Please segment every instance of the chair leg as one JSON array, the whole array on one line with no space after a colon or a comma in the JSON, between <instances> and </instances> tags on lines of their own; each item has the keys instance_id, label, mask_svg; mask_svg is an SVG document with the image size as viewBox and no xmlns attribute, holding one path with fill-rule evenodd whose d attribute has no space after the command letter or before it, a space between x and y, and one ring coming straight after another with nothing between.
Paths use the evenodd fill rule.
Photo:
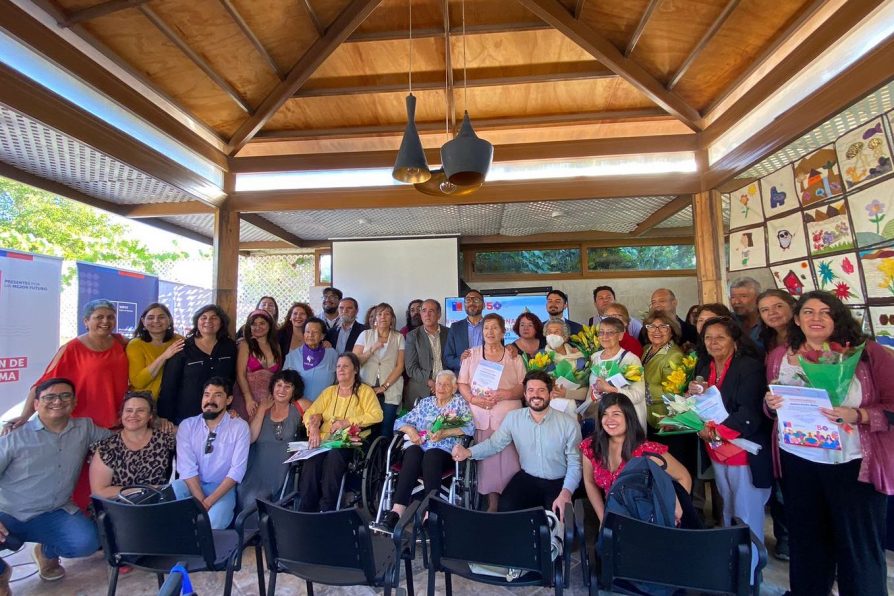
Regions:
<instances>
[{"instance_id":1,"label":"chair leg","mask_svg":"<svg viewBox=\"0 0 894 596\"><path fill-rule=\"evenodd\" d=\"M445 574L445 592L446 596L452 596L452 577L451 573L447 572Z\"/></svg>"},{"instance_id":2,"label":"chair leg","mask_svg":"<svg viewBox=\"0 0 894 596\"><path fill-rule=\"evenodd\" d=\"M414 596L414 584L412 570L412 561L408 559L405 559L405 575L406 579L407 591L408 596ZM396 589L399 586L395 586Z\"/></svg>"},{"instance_id":3,"label":"chair leg","mask_svg":"<svg viewBox=\"0 0 894 596\"><path fill-rule=\"evenodd\" d=\"M268 586L267 596L275 596L276 585L277 573L275 570L270 570L270 576Z\"/></svg>"},{"instance_id":4,"label":"chair leg","mask_svg":"<svg viewBox=\"0 0 894 596\"><path fill-rule=\"evenodd\" d=\"M259 589L259 594L262 595L266 594L263 561L263 550L260 543L255 544L256 565Z\"/></svg>"},{"instance_id":5,"label":"chair leg","mask_svg":"<svg viewBox=\"0 0 894 596\"><path fill-rule=\"evenodd\" d=\"M223 596L231 596L233 580L234 568L231 561L227 566L225 580L225 584L224 589Z\"/></svg>"},{"instance_id":6,"label":"chair leg","mask_svg":"<svg viewBox=\"0 0 894 596\"><path fill-rule=\"evenodd\" d=\"M119 567L111 567L110 570L109 586L108 591L108 596L115 596L116 592L118 579L119 575Z\"/></svg>"},{"instance_id":7,"label":"chair leg","mask_svg":"<svg viewBox=\"0 0 894 596\"><path fill-rule=\"evenodd\" d=\"M427 592L428 596L435 596L435 571L433 566L428 566L428 590Z\"/></svg>"},{"instance_id":8,"label":"chair leg","mask_svg":"<svg viewBox=\"0 0 894 596\"><path fill-rule=\"evenodd\" d=\"M165 576L161 573L157 573L156 576L159 589L161 588L165 580Z\"/></svg>"},{"instance_id":9,"label":"chair leg","mask_svg":"<svg viewBox=\"0 0 894 596\"><path fill-rule=\"evenodd\" d=\"M312 581L307 580L306 582L307 592L307 596L314 596L313 585Z\"/></svg>"}]
</instances>

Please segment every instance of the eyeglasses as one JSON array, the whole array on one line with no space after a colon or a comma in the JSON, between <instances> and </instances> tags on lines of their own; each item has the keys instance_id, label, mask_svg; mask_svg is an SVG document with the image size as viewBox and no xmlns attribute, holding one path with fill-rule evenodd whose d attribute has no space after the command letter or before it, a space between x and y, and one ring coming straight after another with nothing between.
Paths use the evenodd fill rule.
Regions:
<instances>
[{"instance_id":1,"label":"eyeglasses","mask_svg":"<svg viewBox=\"0 0 894 596\"><path fill-rule=\"evenodd\" d=\"M210 431L207 438L205 445L204 452L206 454L211 454L213 451L213 443L216 438L216 431Z\"/></svg>"},{"instance_id":2,"label":"eyeglasses","mask_svg":"<svg viewBox=\"0 0 894 596\"><path fill-rule=\"evenodd\" d=\"M644 326L648 331L652 331L656 330L663 331L671 328L669 324L648 324Z\"/></svg>"},{"instance_id":3,"label":"eyeglasses","mask_svg":"<svg viewBox=\"0 0 894 596\"><path fill-rule=\"evenodd\" d=\"M481 303L484 301L480 298L474 297L467 297L466 299L465 297L465 302L474 303Z\"/></svg>"},{"instance_id":4,"label":"eyeglasses","mask_svg":"<svg viewBox=\"0 0 894 596\"><path fill-rule=\"evenodd\" d=\"M64 393L52 394L53 393L42 394L38 399L43 403L48 404L58 400L63 403L68 403L74 398L74 394L71 392L62 392Z\"/></svg>"},{"instance_id":5,"label":"eyeglasses","mask_svg":"<svg viewBox=\"0 0 894 596\"><path fill-rule=\"evenodd\" d=\"M597 336L604 337L609 337L614 336L619 334L621 332L615 331L610 331L606 330L606 331L601 330L597 332Z\"/></svg>"}]
</instances>

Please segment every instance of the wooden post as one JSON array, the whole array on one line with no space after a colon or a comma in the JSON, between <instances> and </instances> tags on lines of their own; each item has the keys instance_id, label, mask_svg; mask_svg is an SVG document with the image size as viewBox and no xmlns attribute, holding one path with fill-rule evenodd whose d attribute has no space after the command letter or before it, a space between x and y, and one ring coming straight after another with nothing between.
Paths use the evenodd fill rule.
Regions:
<instances>
[{"instance_id":1,"label":"wooden post","mask_svg":"<svg viewBox=\"0 0 894 596\"><path fill-rule=\"evenodd\" d=\"M238 268L240 221L239 212L230 210L224 207L217 210L215 214L213 246L213 301L223 309L230 319L230 335L234 336L236 328L238 324L236 320L238 295Z\"/></svg>"},{"instance_id":2,"label":"wooden post","mask_svg":"<svg viewBox=\"0 0 894 596\"><path fill-rule=\"evenodd\" d=\"M725 290L723 265L724 233L721 206L721 195L716 189L692 194L692 205L694 225L694 241L696 257L696 269L701 303L723 303L725 299Z\"/></svg>"}]
</instances>

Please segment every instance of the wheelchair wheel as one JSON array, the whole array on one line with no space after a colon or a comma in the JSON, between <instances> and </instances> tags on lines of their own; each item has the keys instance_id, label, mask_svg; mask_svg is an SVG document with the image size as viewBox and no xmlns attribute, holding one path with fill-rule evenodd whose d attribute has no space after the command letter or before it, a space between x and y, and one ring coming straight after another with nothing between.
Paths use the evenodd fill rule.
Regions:
<instances>
[{"instance_id":1,"label":"wheelchair wheel","mask_svg":"<svg viewBox=\"0 0 894 596\"><path fill-rule=\"evenodd\" d=\"M368 449L363 470L361 488L361 496L363 507L374 517L377 513L385 476L386 454L390 442L381 436L375 439Z\"/></svg>"},{"instance_id":2,"label":"wheelchair wheel","mask_svg":"<svg viewBox=\"0 0 894 596\"><path fill-rule=\"evenodd\" d=\"M478 471L477 462L470 458L464 462L463 473L463 477L460 497L462 501L462 506L468 509L475 511L480 510L481 501L479 491L478 493L477 478Z\"/></svg>"}]
</instances>

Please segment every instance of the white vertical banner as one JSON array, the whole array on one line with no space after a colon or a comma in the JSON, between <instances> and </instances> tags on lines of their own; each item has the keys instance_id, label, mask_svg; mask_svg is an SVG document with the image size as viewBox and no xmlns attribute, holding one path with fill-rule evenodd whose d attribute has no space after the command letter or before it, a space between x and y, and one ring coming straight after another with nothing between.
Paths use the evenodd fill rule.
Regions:
<instances>
[{"instance_id":1,"label":"white vertical banner","mask_svg":"<svg viewBox=\"0 0 894 596\"><path fill-rule=\"evenodd\" d=\"M53 257L0 249L0 416L25 399L31 386L40 376L59 347L59 324L62 259Z\"/></svg>"}]
</instances>

